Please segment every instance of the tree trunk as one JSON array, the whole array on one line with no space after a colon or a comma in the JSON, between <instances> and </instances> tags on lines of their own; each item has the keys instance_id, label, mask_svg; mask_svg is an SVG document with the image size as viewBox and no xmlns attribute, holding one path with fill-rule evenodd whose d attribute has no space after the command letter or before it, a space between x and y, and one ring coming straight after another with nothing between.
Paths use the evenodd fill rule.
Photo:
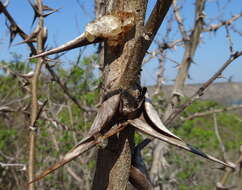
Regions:
<instances>
[{"instance_id":1,"label":"tree trunk","mask_svg":"<svg viewBox=\"0 0 242 190\"><path fill-rule=\"evenodd\" d=\"M112 0L106 2L106 14L118 14L125 15L127 12L135 15L135 25L131 30L120 37L114 45L111 41L106 41L104 47L104 67L103 74L104 82L103 87L104 89L103 96L117 90L121 89L124 95L121 96L122 108L122 113L126 112L127 113L131 112L137 108L138 102L138 98L140 95L140 72L144 53L140 54L142 47L141 45L146 7L147 1L145 0L121 0L111 1ZM118 135L109 138L108 144L105 148L98 151L97 165L92 190L103 190L105 189L120 190L126 189L129 177L129 173L131 165L131 156L134 138L134 131L131 127L127 126L127 128Z\"/></svg>"}]
</instances>

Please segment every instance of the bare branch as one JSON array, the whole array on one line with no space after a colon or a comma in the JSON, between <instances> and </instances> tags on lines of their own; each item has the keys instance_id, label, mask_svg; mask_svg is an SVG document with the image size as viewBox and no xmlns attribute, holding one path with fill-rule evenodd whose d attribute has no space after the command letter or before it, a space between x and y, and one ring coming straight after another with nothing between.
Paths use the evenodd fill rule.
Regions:
<instances>
[{"instance_id":1,"label":"bare branch","mask_svg":"<svg viewBox=\"0 0 242 190\"><path fill-rule=\"evenodd\" d=\"M226 36L228 43L229 49L231 56L234 52L233 43L231 35L229 30L228 25L225 25Z\"/></svg>"},{"instance_id":2,"label":"bare branch","mask_svg":"<svg viewBox=\"0 0 242 190\"><path fill-rule=\"evenodd\" d=\"M223 175L219 181L216 185L217 190L230 189L232 189L230 188L234 186L230 186L226 185L227 182L232 173L236 171L234 169L228 168L227 167L223 169L225 170ZM234 163L235 167L239 168L239 170L242 168L240 168L242 164L242 146L240 146L240 154L238 160Z\"/></svg>"},{"instance_id":3,"label":"bare branch","mask_svg":"<svg viewBox=\"0 0 242 190\"><path fill-rule=\"evenodd\" d=\"M242 109L242 105L233 105L235 106L231 106L219 109L214 109L203 112L201 112L195 113L187 117L181 119L184 121L189 120L191 120L198 117L202 117L213 114L214 113L219 113L233 110Z\"/></svg>"},{"instance_id":4,"label":"bare branch","mask_svg":"<svg viewBox=\"0 0 242 190\"><path fill-rule=\"evenodd\" d=\"M11 0L6 0L4 4L3 4L6 9L8 5L10 1ZM0 0L1 1L3 0ZM0 13L1 13L1 12L0 11Z\"/></svg>"},{"instance_id":5,"label":"bare branch","mask_svg":"<svg viewBox=\"0 0 242 190\"><path fill-rule=\"evenodd\" d=\"M9 66L1 63L0 64L0 68L4 70L8 73L9 73L14 76L20 78L24 79L26 83L27 82L28 82L31 77L33 77L33 71L30 71L30 72L26 74L22 74L16 71L15 71L8 67Z\"/></svg>"},{"instance_id":6,"label":"bare branch","mask_svg":"<svg viewBox=\"0 0 242 190\"><path fill-rule=\"evenodd\" d=\"M206 82L191 96L187 102L183 104L173 111L170 115L164 122L166 126L171 124L171 123L187 106L191 105L194 101L198 99L203 95L205 90L215 81L232 62L236 59L242 55L242 51L241 51L233 54L212 77Z\"/></svg>"},{"instance_id":7,"label":"bare branch","mask_svg":"<svg viewBox=\"0 0 242 190\"><path fill-rule=\"evenodd\" d=\"M54 81L56 81L58 85L62 88L65 94L71 99L73 103L77 105L79 109L87 112L95 112L98 110L95 108L82 105L81 104L70 92L68 88L65 83L64 84L61 80L51 67L47 62L45 65L47 70L48 70L52 77Z\"/></svg>"},{"instance_id":8,"label":"bare branch","mask_svg":"<svg viewBox=\"0 0 242 190\"><path fill-rule=\"evenodd\" d=\"M155 51L151 52L146 53L149 54L147 57L146 56L142 63L143 65L148 63L153 59L157 57L157 52Z\"/></svg>"},{"instance_id":9,"label":"bare branch","mask_svg":"<svg viewBox=\"0 0 242 190\"><path fill-rule=\"evenodd\" d=\"M235 188L237 187L235 185L231 185L227 186L223 185L222 184L218 182L217 184L216 182L216 189L219 190L231 190Z\"/></svg>"},{"instance_id":10,"label":"bare branch","mask_svg":"<svg viewBox=\"0 0 242 190\"><path fill-rule=\"evenodd\" d=\"M6 163L0 162L0 166L3 167L20 167L21 169L19 170L24 170L22 171L26 170L26 165L25 164L13 163Z\"/></svg>"},{"instance_id":11,"label":"bare branch","mask_svg":"<svg viewBox=\"0 0 242 190\"><path fill-rule=\"evenodd\" d=\"M28 35L18 26L13 18L9 13L5 7L0 0L0 12L2 12L8 20L10 23L10 27L13 29L9 32L11 32L11 34L16 35L17 32L24 40L27 39ZM32 43L30 42L29 42L26 44L30 47L32 54L36 54L36 50ZM10 39L10 43L12 40L14 39Z\"/></svg>"},{"instance_id":12,"label":"bare branch","mask_svg":"<svg viewBox=\"0 0 242 190\"><path fill-rule=\"evenodd\" d=\"M38 112L35 119L31 125L29 127L30 130L35 130L33 131L38 130L36 128L36 124L38 120L39 119L42 112L47 102L47 101L48 100L44 101L40 108L39 107Z\"/></svg>"},{"instance_id":13,"label":"bare branch","mask_svg":"<svg viewBox=\"0 0 242 190\"><path fill-rule=\"evenodd\" d=\"M39 33L41 30L42 29L37 26L35 30L34 30L32 34L31 34L23 41L16 44L17 45L19 45L25 43L32 42L30 43L35 42L37 42L37 37Z\"/></svg>"},{"instance_id":14,"label":"bare branch","mask_svg":"<svg viewBox=\"0 0 242 190\"><path fill-rule=\"evenodd\" d=\"M231 27L232 31L236 33L240 36L242 36L242 32L236 28L234 28L236 27L232 25Z\"/></svg>"},{"instance_id":15,"label":"bare branch","mask_svg":"<svg viewBox=\"0 0 242 190\"><path fill-rule=\"evenodd\" d=\"M43 18L48 16L58 11L60 9L55 9L51 8L46 5L43 5L43 9L41 11L39 8L37 4L38 3L33 3L31 2L33 1L29 0L28 1L34 11L35 15L34 13L34 17L32 23L32 27L37 17L43 17ZM48 13L44 13L44 11L49 11Z\"/></svg>"},{"instance_id":16,"label":"bare branch","mask_svg":"<svg viewBox=\"0 0 242 190\"><path fill-rule=\"evenodd\" d=\"M173 0L173 3L174 15L178 24L178 27L182 36L183 40L188 40L189 37L188 36L187 32L186 32L184 24L179 12L179 7L175 4L177 4L176 0Z\"/></svg>"},{"instance_id":17,"label":"bare branch","mask_svg":"<svg viewBox=\"0 0 242 190\"><path fill-rule=\"evenodd\" d=\"M66 166L67 170L72 177L80 184L82 183L82 179L74 172L72 168L67 166L67 168Z\"/></svg>"},{"instance_id":18,"label":"bare branch","mask_svg":"<svg viewBox=\"0 0 242 190\"><path fill-rule=\"evenodd\" d=\"M220 148L222 152L223 158L223 160L227 161L228 160L227 157L225 147L221 137L220 136L218 128L217 120L216 115L217 114L213 113L214 127L215 133L220 145Z\"/></svg>"},{"instance_id":19,"label":"bare branch","mask_svg":"<svg viewBox=\"0 0 242 190\"><path fill-rule=\"evenodd\" d=\"M232 17L226 21L223 21L217 24L212 25L207 28L204 28L203 31L204 32L216 31L223 26L227 26L225 25L229 26L230 25L241 17L242 17L242 11L241 13Z\"/></svg>"},{"instance_id":20,"label":"bare branch","mask_svg":"<svg viewBox=\"0 0 242 190\"><path fill-rule=\"evenodd\" d=\"M35 177L35 161L36 163L35 152L37 127L36 123L38 119L45 104L44 103L41 109L39 109L38 100L38 91L37 93L38 86L39 76L41 72L42 64L43 66L44 60L41 58L39 58L36 65L32 80L31 81L31 93L32 97L31 106L30 132L29 137L29 150L28 171L28 181L32 181ZM38 9L41 14L41 16L39 16L38 24L38 28L40 28L40 32L38 32L37 37L37 53L39 53L43 52L45 43L46 35L45 33L44 35L44 17L42 16L43 8L42 0L36 0L36 5ZM35 185L33 184L29 184L28 186L28 190L35 190Z\"/></svg>"}]
</instances>

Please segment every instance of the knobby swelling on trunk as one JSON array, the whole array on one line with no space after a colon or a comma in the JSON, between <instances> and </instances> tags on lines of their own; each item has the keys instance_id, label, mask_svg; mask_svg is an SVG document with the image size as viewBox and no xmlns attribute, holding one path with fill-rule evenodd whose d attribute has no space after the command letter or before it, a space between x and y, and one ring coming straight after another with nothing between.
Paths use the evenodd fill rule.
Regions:
<instances>
[{"instance_id":1,"label":"knobby swelling on trunk","mask_svg":"<svg viewBox=\"0 0 242 190\"><path fill-rule=\"evenodd\" d=\"M129 178L133 185L141 189L152 188L148 178L143 171L142 165L135 163L136 159L132 159L132 155L134 147L134 135L135 129L161 140L229 167L233 167L194 148L172 133L165 127L160 119L158 114L152 105L145 88L141 88L140 83L140 74L142 62L146 52L149 47L171 4L171 0L158 0L146 24L144 24L147 2L146 0L131 0L127 1L121 0L115 1L106 1L106 15L89 24L85 32L79 37L74 40L54 49L35 56L40 57L56 53L99 41L104 42L104 46L103 95L103 101L88 135L69 152L64 157L62 160L36 177L31 183L38 180L67 163L96 145L100 147L98 152L97 165L92 189L126 189ZM101 27L100 32L92 31L96 26ZM104 144L108 138L108 145Z\"/></svg>"}]
</instances>

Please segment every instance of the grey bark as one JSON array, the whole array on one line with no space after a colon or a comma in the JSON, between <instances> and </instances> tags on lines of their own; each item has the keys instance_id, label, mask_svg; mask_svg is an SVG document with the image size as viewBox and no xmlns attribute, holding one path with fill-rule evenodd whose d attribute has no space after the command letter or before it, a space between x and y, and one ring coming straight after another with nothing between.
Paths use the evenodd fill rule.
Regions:
<instances>
[{"instance_id":1,"label":"grey bark","mask_svg":"<svg viewBox=\"0 0 242 190\"><path fill-rule=\"evenodd\" d=\"M143 33L144 19L147 1L145 0L128 0L130 1L121 0L113 1L106 1L106 12L112 14L121 12L129 12L135 14L136 19L135 28L123 36L119 40L118 45L113 46L107 41L105 42L104 49L104 64L103 68L104 84L104 93L107 94L115 90L121 89L125 90L127 94L129 94L132 100L124 96L122 97L123 107L123 112L129 112L136 108L137 104L136 101L140 92L140 71L144 54L139 54L142 49L142 35ZM121 190L126 189L129 177L129 173L131 165L131 158L133 142L134 129L128 127L118 135L113 136L109 140L107 147L98 151L97 166L92 189L95 190L109 189L116 190Z\"/></svg>"}]
</instances>

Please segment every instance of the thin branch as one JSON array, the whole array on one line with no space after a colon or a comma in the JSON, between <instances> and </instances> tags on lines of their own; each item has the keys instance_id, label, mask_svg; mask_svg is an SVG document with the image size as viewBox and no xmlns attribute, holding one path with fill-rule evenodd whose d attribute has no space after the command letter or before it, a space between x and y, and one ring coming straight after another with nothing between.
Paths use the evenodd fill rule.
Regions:
<instances>
[{"instance_id":1,"label":"thin branch","mask_svg":"<svg viewBox=\"0 0 242 190\"><path fill-rule=\"evenodd\" d=\"M38 130L36 128L36 124L38 120L39 119L42 112L47 102L47 100L45 101L44 102L38 110L38 112L36 116L35 120L31 126L28 127L32 130ZM32 115L32 112L31 113Z\"/></svg>"},{"instance_id":2,"label":"thin branch","mask_svg":"<svg viewBox=\"0 0 242 190\"><path fill-rule=\"evenodd\" d=\"M181 42L183 42L183 40L175 40L171 42L166 42L168 41L164 39L163 42L159 42L158 44L158 48L159 52L156 53L156 55L158 59L159 64L157 74L157 80L156 89L154 93L155 94L159 93L161 90L163 84L164 86L165 80L164 74L165 68L165 63L166 59L170 60L169 59L166 54L167 54L167 50L170 49L174 48ZM165 39L168 39L168 35L169 33L167 30L167 38ZM178 64L177 62L176 64Z\"/></svg>"},{"instance_id":3,"label":"thin branch","mask_svg":"<svg viewBox=\"0 0 242 190\"><path fill-rule=\"evenodd\" d=\"M68 173L80 184L78 185L82 184L82 179L74 172L72 168L67 166L67 168L66 166Z\"/></svg>"},{"instance_id":4,"label":"thin branch","mask_svg":"<svg viewBox=\"0 0 242 190\"><path fill-rule=\"evenodd\" d=\"M64 84L61 80L51 67L47 62L45 65L47 70L48 70L52 77L62 89L65 94L71 99L73 103L77 105L79 109L87 112L95 112L98 110L95 108L82 105L81 104L70 92L68 88L65 83Z\"/></svg>"},{"instance_id":5,"label":"thin branch","mask_svg":"<svg viewBox=\"0 0 242 190\"><path fill-rule=\"evenodd\" d=\"M231 56L234 52L233 43L232 39L228 25L225 25L226 36L228 43L229 49Z\"/></svg>"},{"instance_id":6,"label":"thin branch","mask_svg":"<svg viewBox=\"0 0 242 190\"><path fill-rule=\"evenodd\" d=\"M25 74L23 74L13 70L6 65L5 65L1 63L0 64L0 68L1 68L12 75L16 77L22 78L26 80L27 82L28 80L27 79L32 77L33 76L33 72L31 70L29 73Z\"/></svg>"},{"instance_id":7,"label":"thin branch","mask_svg":"<svg viewBox=\"0 0 242 190\"><path fill-rule=\"evenodd\" d=\"M217 119L216 115L217 114L213 113L214 127L215 133L220 145L220 150L221 148L223 160L228 161L225 148L224 144L221 137L220 136L218 128Z\"/></svg>"},{"instance_id":8,"label":"thin branch","mask_svg":"<svg viewBox=\"0 0 242 190\"><path fill-rule=\"evenodd\" d=\"M35 156L36 138L37 127L36 123L40 115L41 109L39 109L38 102L38 91L37 93L39 76L40 75L42 66L44 62L45 61L41 58L40 57L37 61L36 67L35 68L34 75L31 81L31 96L32 94L31 111L30 131L29 138L29 150L28 171L28 181L32 181L35 177L35 164L36 160ZM43 7L42 0L36 0L36 5L38 9L41 14L40 14L37 27L41 29L37 36L37 52L39 53L43 52L44 48L45 38L46 37L44 33L44 18L42 15L43 11ZM28 186L28 190L35 190L35 185L33 184L29 184Z\"/></svg>"},{"instance_id":9,"label":"thin branch","mask_svg":"<svg viewBox=\"0 0 242 190\"><path fill-rule=\"evenodd\" d=\"M29 78L30 80L33 76L33 71L28 72L30 73L24 74L20 73L16 71L15 71L8 67L9 66L1 63L0 64L0 70L2 67L2 69L8 73L9 73L13 76L17 78L17 79L21 84L20 88L24 88L27 92L30 92L30 90L27 86L29 83ZM5 99L3 98L1 101L2 101ZM15 88L14 90L16 90Z\"/></svg>"},{"instance_id":10,"label":"thin branch","mask_svg":"<svg viewBox=\"0 0 242 190\"><path fill-rule=\"evenodd\" d=\"M39 115L38 117L43 120L50 122L55 128L61 130L59 129L66 131L78 131L78 129L75 129L71 127L69 127L64 124L55 118L48 117L48 116L45 110L41 110L43 111L39 112ZM26 109L22 107L13 109L13 108L6 106L1 106L0 109L0 113L3 112L23 112L21 113L28 115L26 116L30 116L31 114L30 112L23 110ZM42 116L40 113L43 113ZM30 128L32 128L31 125Z\"/></svg>"},{"instance_id":11,"label":"thin branch","mask_svg":"<svg viewBox=\"0 0 242 190\"><path fill-rule=\"evenodd\" d=\"M174 15L178 25L178 27L183 38L183 40L187 40L188 39L188 35L185 29L184 23L180 15L179 9L181 9L176 5L176 3L177 5L176 0L173 0L173 5Z\"/></svg>"},{"instance_id":12,"label":"thin branch","mask_svg":"<svg viewBox=\"0 0 242 190\"><path fill-rule=\"evenodd\" d=\"M231 189L231 188L232 187L231 186L226 186L226 184L227 182L232 173L236 171L235 170L230 168L225 167L224 169L225 171L219 182L216 185L216 189L219 190L226 189ZM240 153L239 157L235 162L234 164L239 170L242 164L242 146L240 146ZM229 187L230 187L230 188L228 188Z\"/></svg>"},{"instance_id":13,"label":"thin branch","mask_svg":"<svg viewBox=\"0 0 242 190\"><path fill-rule=\"evenodd\" d=\"M181 119L184 121L189 120L191 120L198 117L202 117L210 115L214 113L219 113L229 111L240 109L242 109L242 105L233 105L235 106L231 106L219 109L213 109L208 111L195 113L187 117Z\"/></svg>"},{"instance_id":14,"label":"thin branch","mask_svg":"<svg viewBox=\"0 0 242 190\"><path fill-rule=\"evenodd\" d=\"M231 27L232 31L236 33L240 36L242 36L242 32L236 28L235 27L233 24Z\"/></svg>"},{"instance_id":15,"label":"thin branch","mask_svg":"<svg viewBox=\"0 0 242 190\"><path fill-rule=\"evenodd\" d=\"M237 52L230 56L230 57L222 66L210 79L206 82L191 96L187 102L183 104L173 111L170 115L164 122L166 126L169 126L180 113L186 108L190 105L196 100L200 98L204 93L205 90L219 77L220 77L224 70L235 60L242 55L242 51L238 52Z\"/></svg>"},{"instance_id":16,"label":"thin branch","mask_svg":"<svg viewBox=\"0 0 242 190\"><path fill-rule=\"evenodd\" d=\"M0 162L0 166L3 167L21 167L20 171L21 170L24 170L22 171L26 170L26 165L25 164L13 163L6 163Z\"/></svg>"},{"instance_id":17,"label":"thin branch","mask_svg":"<svg viewBox=\"0 0 242 190\"><path fill-rule=\"evenodd\" d=\"M216 31L223 26L230 25L241 17L242 17L242 11L241 13L232 17L226 21L223 21L217 24L211 25L208 27L203 29L203 33L204 32Z\"/></svg>"},{"instance_id":18,"label":"thin branch","mask_svg":"<svg viewBox=\"0 0 242 190\"><path fill-rule=\"evenodd\" d=\"M13 32L17 33L25 40L27 39L28 35L18 26L13 18L7 10L5 6L3 5L1 1L0 2L0 12L2 12L8 20L9 21L11 26L9 27L11 27L15 30ZM31 42L27 42L27 44L29 47L32 53L32 54L36 54L36 50L32 43Z\"/></svg>"}]
</instances>

